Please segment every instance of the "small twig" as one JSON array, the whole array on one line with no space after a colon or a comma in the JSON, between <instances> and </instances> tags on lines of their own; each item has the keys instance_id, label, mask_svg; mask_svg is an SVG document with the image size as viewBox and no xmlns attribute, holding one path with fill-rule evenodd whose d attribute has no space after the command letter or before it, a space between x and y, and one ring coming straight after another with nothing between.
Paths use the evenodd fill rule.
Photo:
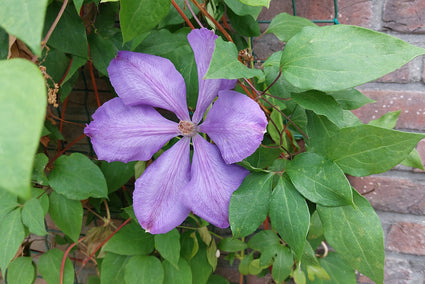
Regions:
<instances>
[{"instance_id":1,"label":"small twig","mask_svg":"<svg viewBox=\"0 0 425 284\"><path fill-rule=\"evenodd\" d=\"M171 2L174 7L181 16L185 21L191 29L195 29L195 28L188 18L177 4L175 1L176 0L172 0Z\"/></svg>"},{"instance_id":2,"label":"small twig","mask_svg":"<svg viewBox=\"0 0 425 284\"><path fill-rule=\"evenodd\" d=\"M62 260L60 272L60 284L63 284L64 271L64 267L65 265L66 259L71 249L85 238L86 237L82 237L77 241L79 242L71 244L65 252L63 257Z\"/></svg>"},{"instance_id":3,"label":"small twig","mask_svg":"<svg viewBox=\"0 0 425 284\"><path fill-rule=\"evenodd\" d=\"M203 25L202 24L194 12L188 0L185 0L185 2L189 10L200 27L203 28Z\"/></svg>"},{"instance_id":4,"label":"small twig","mask_svg":"<svg viewBox=\"0 0 425 284\"><path fill-rule=\"evenodd\" d=\"M64 0L64 1L60 10L58 14L48 31L46 35L41 44L41 51L43 50L47 43L50 37L57 25L60 19L64 12L68 2L68 0ZM36 61L38 57L35 55L34 55L31 61L34 62Z\"/></svg>"}]
</instances>

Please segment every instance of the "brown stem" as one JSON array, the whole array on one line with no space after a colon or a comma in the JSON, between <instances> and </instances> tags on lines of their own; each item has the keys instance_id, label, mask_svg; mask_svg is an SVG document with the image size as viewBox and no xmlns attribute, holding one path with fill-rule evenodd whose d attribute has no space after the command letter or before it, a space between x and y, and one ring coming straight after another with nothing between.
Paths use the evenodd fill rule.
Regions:
<instances>
[{"instance_id":1,"label":"brown stem","mask_svg":"<svg viewBox=\"0 0 425 284\"><path fill-rule=\"evenodd\" d=\"M195 28L188 18L181 9L175 1L176 0L172 0L171 2L174 7L181 16L185 21L191 29L195 29Z\"/></svg>"}]
</instances>

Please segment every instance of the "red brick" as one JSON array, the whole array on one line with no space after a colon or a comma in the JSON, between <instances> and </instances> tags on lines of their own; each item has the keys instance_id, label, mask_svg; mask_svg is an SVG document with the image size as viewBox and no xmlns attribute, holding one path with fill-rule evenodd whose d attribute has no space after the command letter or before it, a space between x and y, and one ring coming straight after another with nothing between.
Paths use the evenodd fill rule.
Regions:
<instances>
[{"instance_id":1,"label":"red brick","mask_svg":"<svg viewBox=\"0 0 425 284\"><path fill-rule=\"evenodd\" d=\"M392 251L399 252L407 254L420 255L425 256L425 225L423 224L403 222L399 222L391 226L390 230L387 237L387 249Z\"/></svg>"},{"instance_id":2,"label":"red brick","mask_svg":"<svg viewBox=\"0 0 425 284\"><path fill-rule=\"evenodd\" d=\"M384 76L377 80L377 82L390 83L407 83L411 81L412 81L410 74L409 63L400 68Z\"/></svg>"},{"instance_id":3,"label":"red brick","mask_svg":"<svg viewBox=\"0 0 425 284\"><path fill-rule=\"evenodd\" d=\"M416 181L412 179L386 176L368 176L366 177L349 177L350 182L354 188L366 197L374 208L378 210L408 214L425 215L425 182Z\"/></svg>"},{"instance_id":4,"label":"red brick","mask_svg":"<svg viewBox=\"0 0 425 284\"><path fill-rule=\"evenodd\" d=\"M425 33L425 1L421 0L387 0L384 7L383 18L383 27L392 30L404 33Z\"/></svg>"},{"instance_id":5,"label":"red brick","mask_svg":"<svg viewBox=\"0 0 425 284\"><path fill-rule=\"evenodd\" d=\"M361 92L370 98L376 101L376 103L368 104L354 111L353 112L365 123L378 118L388 112L402 110L397 123L396 128L420 130L425 130L425 91L407 91L385 90L360 89Z\"/></svg>"},{"instance_id":6,"label":"red brick","mask_svg":"<svg viewBox=\"0 0 425 284\"><path fill-rule=\"evenodd\" d=\"M366 27L370 27L372 12L372 0L340 0L338 3L338 22L345 24L358 25ZM335 16L334 3L332 0L296 0L296 15L313 20L333 20ZM272 0L269 9L264 9L260 15L259 19L264 20L270 20L277 14L285 12L291 14L293 13L292 5L291 1Z\"/></svg>"}]
</instances>

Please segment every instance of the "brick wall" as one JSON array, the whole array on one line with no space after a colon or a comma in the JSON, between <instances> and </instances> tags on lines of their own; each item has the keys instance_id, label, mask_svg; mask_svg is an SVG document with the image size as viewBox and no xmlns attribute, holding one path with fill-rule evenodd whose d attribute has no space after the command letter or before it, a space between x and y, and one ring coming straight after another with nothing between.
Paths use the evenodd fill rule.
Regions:
<instances>
[{"instance_id":1,"label":"brick wall","mask_svg":"<svg viewBox=\"0 0 425 284\"><path fill-rule=\"evenodd\" d=\"M386 254L385 283L425 283L425 172L401 166L398 166L388 173L361 178L350 177L353 186L367 197L376 210L380 218L384 229ZM424 58L420 57L392 73L374 82L364 85L359 88L363 93L376 101L354 112L364 123L376 118L389 111L402 110L396 128L405 131L425 132L425 77ZM338 0L338 12L337 19L342 24L358 25L395 36L415 45L425 47L425 0ZM331 19L335 17L333 0L296 0L296 15L315 20ZM272 0L270 9L262 12L260 20L270 20L275 15L282 12L292 13L292 1L286 0ZM266 43L262 42L258 44L257 56L266 56L277 49L276 40L273 35L267 35ZM425 139L418 144L418 150L425 162ZM359 276L359 283L373 283L363 276Z\"/></svg>"}]
</instances>

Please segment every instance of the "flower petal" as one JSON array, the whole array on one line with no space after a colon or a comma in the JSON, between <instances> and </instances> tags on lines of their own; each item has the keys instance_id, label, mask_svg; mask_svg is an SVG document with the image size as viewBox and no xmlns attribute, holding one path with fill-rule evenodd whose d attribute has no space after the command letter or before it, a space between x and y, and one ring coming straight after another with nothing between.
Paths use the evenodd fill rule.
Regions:
<instances>
[{"instance_id":1,"label":"flower petal","mask_svg":"<svg viewBox=\"0 0 425 284\"><path fill-rule=\"evenodd\" d=\"M229 164L240 161L254 153L261 143L267 126L267 120L265 115L257 103L243 94L233 91L228 90L219 92L219 96L217 100L213 105L204 122L199 127L199 131L208 134L218 147L224 160Z\"/></svg>"},{"instance_id":2,"label":"flower petal","mask_svg":"<svg viewBox=\"0 0 425 284\"><path fill-rule=\"evenodd\" d=\"M191 180L185 189L185 202L192 209L193 213L206 220L217 227L224 228L229 226L228 215L228 210L230 199L232 194L240 185L245 177L248 175L249 171L237 165L229 165L224 162L217 147L209 143L199 135L195 135L193 139L194 152L193 156L191 172Z\"/></svg>"},{"instance_id":3,"label":"flower petal","mask_svg":"<svg viewBox=\"0 0 425 284\"><path fill-rule=\"evenodd\" d=\"M215 47L215 41L218 36L212 31L205 28L200 29L195 29L190 32L187 37L190 44L193 50L198 71L199 91L198 99L196 109L192 119L193 123L199 123L208 107L217 95L219 90L232 89L236 85L236 80L218 79L203 79L208 69Z\"/></svg>"},{"instance_id":4,"label":"flower petal","mask_svg":"<svg viewBox=\"0 0 425 284\"><path fill-rule=\"evenodd\" d=\"M168 120L163 117L153 108L149 106L129 106L124 104L120 98L115 98L101 105L92 116L94 120L84 129L84 133L91 138L91 142L99 159L109 161L118 161L127 162L137 160L147 160L163 146L167 141L176 136L179 135L178 124Z\"/></svg>"},{"instance_id":5,"label":"flower petal","mask_svg":"<svg viewBox=\"0 0 425 284\"><path fill-rule=\"evenodd\" d=\"M136 180L133 196L133 205L135 214L139 222L143 228L153 234L166 233L182 223L189 214L190 210L182 201L182 191L189 181L190 169L190 139L184 137L172 147L164 153L145 170L141 177Z\"/></svg>"},{"instance_id":6,"label":"flower petal","mask_svg":"<svg viewBox=\"0 0 425 284\"><path fill-rule=\"evenodd\" d=\"M186 96L186 89L184 79L169 60L158 56L127 51L119 51L115 59L113 59L108 67L108 73L112 84L119 97L128 105L136 105L143 104L166 109L172 111L182 120L189 120L189 114L187 109Z\"/></svg>"}]
</instances>

